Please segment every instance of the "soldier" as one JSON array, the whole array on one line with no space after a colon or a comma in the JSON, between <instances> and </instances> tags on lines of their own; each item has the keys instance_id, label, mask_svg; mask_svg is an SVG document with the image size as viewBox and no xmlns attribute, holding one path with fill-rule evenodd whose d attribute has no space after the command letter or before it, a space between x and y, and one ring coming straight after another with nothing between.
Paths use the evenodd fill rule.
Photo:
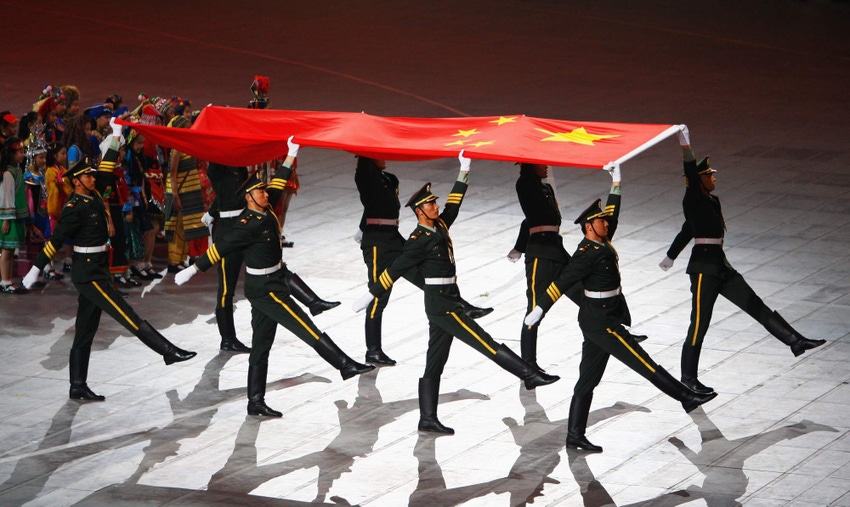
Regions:
<instances>
[{"instance_id":1,"label":"soldier","mask_svg":"<svg viewBox=\"0 0 850 507\"><path fill-rule=\"evenodd\" d=\"M687 413L715 397L717 393L697 394L675 379L663 368L655 363L625 326L631 325L631 316L620 286L621 280L618 264L618 255L610 240L616 230L621 198L619 165L610 165L605 168L610 172L613 182L605 209L601 209L599 198L574 221L583 229L584 236L572 258L559 277L546 289L546 296L541 296L536 307L526 316L525 325L535 325L568 288L581 280L584 291L578 318L584 338L579 374L570 407L566 444L568 448L581 449L591 452L602 452L602 447L592 444L585 436L586 426L594 389L600 382L610 354L645 378L667 395L681 402Z\"/></svg>"},{"instance_id":2,"label":"soldier","mask_svg":"<svg viewBox=\"0 0 850 507\"><path fill-rule=\"evenodd\" d=\"M361 248L368 273L368 283L378 282L378 277L402 253L404 238L398 233L400 203L398 196L399 179L394 175L386 171L386 161L358 156L355 179L361 202L364 208L360 226L362 233ZM396 361L388 357L382 350L382 337L381 328L383 312L388 303L392 288L374 298L365 314L365 338L367 350L365 357L366 362L383 365L395 365ZM479 308L473 306L461 298L464 312L473 319L482 317L492 312L493 308ZM421 289L424 289L424 280L419 270L411 270L403 275L407 280Z\"/></svg>"},{"instance_id":3,"label":"soldier","mask_svg":"<svg viewBox=\"0 0 850 507\"><path fill-rule=\"evenodd\" d=\"M396 280L412 269L418 269L424 278L425 310L429 323L430 336L424 375L419 380L419 395L420 417L418 427L420 431L453 434L454 430L443 425L437 418L437 411L440 377L447 359L453 336L458 338L524 381L526 390L553 383L558 379L542 377L539 372L507 347L494 341L491 336L464 312L456 282L456 269L452 243L448 230L456 218L464 195L467 189L468 173L471 161L461 153L459 159L461 163L460 172L447 201L445 210L441 213L428 183L416 192L407 203L417 217L418 225L404 245L403 251L389 267L381 272L377 282L370 284L369 292L354 302L354 311L360 311L373 303L373 299L388 291Z\"/></svg>"},{"instance_id":4,"label":"soldier","mask_svg":"<svg viewBox=\"0 0 850 507\"><path fill-rule=\"evenodd\" d=\"M796 357L808 350L824 344L826 340L813 340L805 338L777 313L766 306L744 279L729 263L723 250L723 242L726 226L718 196L711 195L715 188L716 179L708 156L697 162L691 146L687 127L683 124L678 135L683 152L686 191L683 200L684 224L659 265L665 271L672 267L674 261L692 238L694 243L686 271L691 279L692 307L689 329L683 344L681 359L682 382L697 392L713 392L713 388L703 385L698 379L698 366L701 347L709 326L714 305L720 294L750 315L775 337L790 347Z\"/></svg>"},{"instance_id":5,"label":"soldier","mask_svg":"<svg viewBox=\"0 0 850 507\"><path fill-rule=\"evenodd\" d=\"M213 223L213 241L220 241L230 233L245 208L244 185L249 178L249 170L245 167L235 167L210 162L207 171L207 175L216 194L216 199L210 209L210 213L204 216L205 223ZM233 299L237 282L244 260L244 250L235 250L217 264L218 288L215 312L216 320L221 338L220 350L248 353L252 350L237 339L233 318ZM323 300L295 273L291 273L288 282L291 295L308 308L313 317L340 304Z\"/></svg>"},{"instance_id":6,"label":"soldier","mask_svg":"<svg viewBox=\"0 0 850 507\"><path fill-rule=\"evenodd\" d=\"M246 206L227 235L214 243L195 263L174 276L176 283L181 286L199 271L205 271L225 259L231 259L234 252L241 252L246 266L245 294L252 306L253 345L250 354L247 386L248 396L247 413L251 415L281 417L282 413L267 406L264 399L269 355L275 336L276 326L280 324L316 350L321 357L340 371L343 380L374 369L374 365L365 365L355 362L340 349L327 334L318 329L302 309L291 300L288 282L291 274L283 262L279 223L271 207L280 196L292 169L299 146L289 138L289 155L268 186L254 174L241 188Z\"/></svg>"},{"instance_id":7,"label":"soldier","mask_svg":"<svg viewBox=\"0 0 850 507\"><path fill-rule=\"evenodd\" d=\"M166 365L193 358L197 353L183 350L172 344L147 322L141 319L114 287L109 269L107 209L95 187L95 170L90 167L88 158L83 157L67 173L74 187L74 193L65 205L56 227L23 282L26 287L31 287L43 269L68 239L73 239L72 281L79 293L74 340L69 357L70 381L70 398L75 400L104 401L106 397L93 393L86 382L92 342L98 328L102 311L106 312L150 348L163 356Z\"/></svg>"}]
</instances>

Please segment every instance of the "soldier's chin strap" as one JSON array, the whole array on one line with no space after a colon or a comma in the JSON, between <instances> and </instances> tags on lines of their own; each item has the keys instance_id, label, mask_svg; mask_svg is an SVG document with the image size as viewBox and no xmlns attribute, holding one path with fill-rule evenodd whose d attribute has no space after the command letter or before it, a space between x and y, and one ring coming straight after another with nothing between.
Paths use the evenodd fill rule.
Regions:
<instances>
[{"instance_id":1,"label":"soldier's chin strap","mask_svg":"<svg viewBox=\"0 0 850 507\"><path fill-rule=\"evenodd\" d=\"M595 223L597 219L595 219L589 222L593 231L599 238L606 239L606 235L602 235L597 232L595 228Z\"/></svg>"}]
</instances>

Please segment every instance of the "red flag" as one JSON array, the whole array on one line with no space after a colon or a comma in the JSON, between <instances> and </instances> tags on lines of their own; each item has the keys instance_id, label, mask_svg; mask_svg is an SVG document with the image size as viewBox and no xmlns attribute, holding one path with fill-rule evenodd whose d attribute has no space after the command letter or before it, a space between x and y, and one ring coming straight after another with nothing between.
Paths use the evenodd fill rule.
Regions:
<instances>
[{"instance_id":1,"label":"red flag","mask_svg":"<svg viewBox=\"0 0 850 507\"><path fill-rule=\"evenodd\" d=\"M594 168L600 168L612 161L621 162L676 132L678 127L667 124L635 124L571 121L536 118L519 115L483 117L426 118L379 117L362 113L248 109L207 106L190 129L177 129L133 124L134 128L157 144L174 148L201 159L237 166L254 165L280 156L287 151L286 140L291 136L302 146L338 149L378 159L404 161L454 157L462 150L469 158Z\"/></svg>"}]
</instances>

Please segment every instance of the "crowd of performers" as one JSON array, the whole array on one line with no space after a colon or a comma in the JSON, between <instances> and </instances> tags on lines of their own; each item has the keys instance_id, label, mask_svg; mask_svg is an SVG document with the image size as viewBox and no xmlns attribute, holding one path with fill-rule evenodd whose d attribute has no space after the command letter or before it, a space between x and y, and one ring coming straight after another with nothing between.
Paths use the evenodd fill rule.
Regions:
<instances>
[{"instance_id":1,"label":"crowd of performers","mask_svg":"<svg viewBox=\"0 0 850 507\"><path fill-rule=\"evenodd\" d=\"M639 344L648 337L630 332L631 316L622 290L617 252L612 243L621 210L621 178L618 164L604 167L613 179L605 206L595 199L573 222L584 236L571 256L563 246L561 211L545 165L521 163L515 190L525 218L508 259L525 261L527 311L519 327L521 348L519 355L494 339L476 320L493 310L473 306L460 295L450 228L457 218L470 182L471 160L459 153L460 171L442 209L428 182L401 205L398 178L388 171L385 161L358 156L354 178L363 207L358 236L366 269L367 290L352 306L364 314L364 362L358 362L345 352L309 318L340 305L321 298L282 260L284 249L293 245L282 234L287 205L298 187L295 167L300 146L290 137L287 156L256 167L235 167L197 159L187 154L147 143L134 129L116 124L115 119L187 129L198 114L187 99L140 96L140 105L131 111L116 94L80 112L78 90L72 86L46 86L31 112L19 117L8 111L0 112L2 151L0 189L0 271L3 294L18 295L68 276L79 293L74 341L70 354L70 399L85 401L106 400L87 386L91 345L104 311L172 365L197 355L172 343L137 314L122 290L171 273L179 286L197 274L215 268L219 283L214 305L222 352L249 353L247 414L268 417L283 416L264 402L270 352L279 325L293 333L348 379L381 366L397 364L382 349L381 321L395 283L403 278L422 290L429 331L425 370L419 379L420 431L451 435L455 433L437 419L440 379L455 337L534 389L560 380L538 365L536 332L544 316L564 294L579 307L578 322L584 339L578 379L571 399L566 446L591 452L603 451L584 435L594 391L612 355L690 412L718 395L698 380L700 351L717 297L722 295L753 317L797 356L826 342L806 338L761 300L723 254L726 227L719 200L713 193L717 178L708 158L696 159L685 125L679 131L686 183L683 226L659 266L666 271L690 241L693 245L687 269L693 295L691 320L682 349L680 380L654 361ZM244 293L251 305L253 336L249 347L235 335L233 297L244 267ZM256 75L249 108L268 108L269 79ZM168 244L167 266L158 270L151 263L156 236L163 234ZM415 215L418 224L405 240L399 230L399 215L404 206ZM14 282L15 267L31 263L19 286Z\"/></svg>"}]
</instances>

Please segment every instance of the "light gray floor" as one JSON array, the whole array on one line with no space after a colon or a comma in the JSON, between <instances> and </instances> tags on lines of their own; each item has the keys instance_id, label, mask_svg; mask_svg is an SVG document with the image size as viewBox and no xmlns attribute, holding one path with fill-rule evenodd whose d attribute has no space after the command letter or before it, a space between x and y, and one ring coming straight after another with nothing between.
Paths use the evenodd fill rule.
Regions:
<instances>
[{"instance_id":1,"label":"light gray floor","mask_svg":"<svg viewBox=\"0 0 850 507\"><path fill-rule=\"evenodd\" d=\"M385 351L400 364L345 382L311 350L283 329L272 351L267 402L285 413L282 419L262 420L245 415L246 356L220 353L213 315L215 278L210 272L178 288L171 277L132 291L130 303L168 337L199 356L171 367L107 317L102 321L91 363L90 385L108 401L86 404L67 400L67 358L77 297L70 283L52 283L40 293L0 299L0 504L7 505L428 505L795 505L850 505L850 377L848 335L850 296L850 199L848 2L524 1L316 2L74 2L48 1L31 6L0 1L5 47L0 53L1 107L22 113L45 83L79 85L84 107L116 91L134 106L136 93L188 96L196 104L246 105L254 73L271 76L273 107L422 117L515 114L577 120L689 124L697 156L711 154L728 227L726 253L765 301L811 338L826 338L828 344L798 358L725 299L718 302L701 361L701 379L719 391L717 399L691 414L614 360L594 398L588 436L606 452L591 455L564 450L569 399L577 374L581 340L572 303L560 302L542 324L540 363L563 380L534 392L462 343L455 344L443 378L439 416L458 434L440 438L417 434L417 379L422 373L428 334L420 295L405 282L397 286L384 321ZM651 335L644 348L677 376L680 346L688 324L690 301L685 254L668 273L656 267L681 223L681 154L672 138L623 165L623 214L615 241L636 331ZM354 357L363 358L363 320L349 306L365 289L365 267L353 235L360 215L350 154L303 147L298 161L302 187L287 218L286 235L296 243L284 259L323 296L344 304L314 320ZM525 307L523 266L506 261L522 216L513 187L518 171L513 164L474 161L470 188L453 231L462 291L471 302L496 308L480 324L516 351ZM568 250L579 242L574 216L608 189L609 177L599 170L554 168ZM402 201L427 180L444 199L456 174L456 159L389 164L401 180ZM238 334L250 342L250 308L240 295L236 313ZM403 211L401 230L413 230L413 215Z\"/></svg>"}]
</instances>

